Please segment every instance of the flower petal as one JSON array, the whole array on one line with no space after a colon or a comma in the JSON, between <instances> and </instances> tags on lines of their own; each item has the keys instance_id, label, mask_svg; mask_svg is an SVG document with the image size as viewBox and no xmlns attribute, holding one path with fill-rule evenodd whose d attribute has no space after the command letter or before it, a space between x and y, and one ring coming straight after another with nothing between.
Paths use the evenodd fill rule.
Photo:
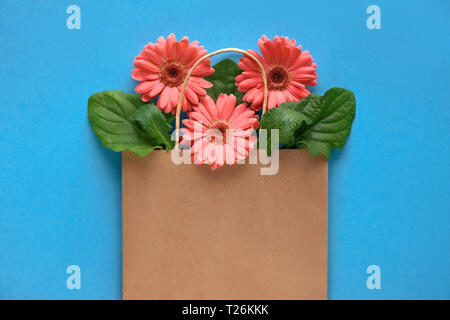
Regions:
<instances>
[{"instance_id":1,"label":"flower petal","mask_svg":"<svg viewBox=\"0 0 450 320\"><path fill-rule=\"evenodd\" d=\"M146 60L141 59L137 59L140 57L135 58L135 59L133 64L138 68L139 68L152 72L159 72L159 67Z\"/></svg>"}]
</instances>

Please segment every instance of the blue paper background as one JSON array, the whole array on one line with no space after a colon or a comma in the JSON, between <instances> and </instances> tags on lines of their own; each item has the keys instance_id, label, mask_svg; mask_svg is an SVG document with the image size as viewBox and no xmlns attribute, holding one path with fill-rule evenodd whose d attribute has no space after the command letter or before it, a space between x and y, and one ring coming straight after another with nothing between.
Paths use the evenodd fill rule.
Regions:
<instances>
[{"instance_id":1,"label":"blue paper background","mask_svg":"<svg viewBox=\"0 0 450 320\"><path fill-rule=\"evenodd\" d=\"M148 1L140 0L90 1L62 0L32 1L2 0L0 8L0 298L121 299L121 155L103 148L93 133L87 119L87 99L92 93L108 89L121 89L131 93L136 84L130 77L133 59L145 44L171 32L198 40L210 51L225 47L256 48L260 34L291 36L310 51L318 65L318 86L312 91L321 95L331 86L347 87L356 93L357 114L351 135L345 148L334 152L330 160L329 177L329 299L385 299L450 298L449 201L450 173L449 105L450 1L299 1L268 2L254 1ZM80 265L82 274L82 290L67 290L65 269L72 264ZM73 3L81 7L81 30L66 29L66 8ZM381 30L368 30L366 9L371 3L381 7ZM381 268L381 290L368 290L366 268L373 263Z\"/></svg>"}]
</instances>

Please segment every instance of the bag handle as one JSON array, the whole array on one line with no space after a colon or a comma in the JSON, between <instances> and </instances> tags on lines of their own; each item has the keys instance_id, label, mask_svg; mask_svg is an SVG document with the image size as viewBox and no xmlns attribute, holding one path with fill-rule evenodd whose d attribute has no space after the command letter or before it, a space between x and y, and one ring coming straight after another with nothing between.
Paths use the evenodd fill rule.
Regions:
<instances>
[{"instance_id":1,"label":"bag handle","mask_svg":"<svg viewBox=\"0 0 450 320\"><path fill-rule=\"evenodd\" d=\"M247 56L251 59L257 64L261 71L264 88L264 94L262 111L262 115L266 112L267 106L268 91L267 82L267 78L266 73L264 67L260 62L254 55L247 52L243 50L235 48L224 48L208 54L204 56L197 60L195 64L190 69L182 85L181 91L179 97L176 112L176 123L175 132L176 136L175 145L175 149L178 150L179 146L179 138L180 121L181 107L185 92L186 87L193 72L196 67L203 61L208 58L221 53L230 52L234 52L241 53Z\"/></svg>"}]
</instances>

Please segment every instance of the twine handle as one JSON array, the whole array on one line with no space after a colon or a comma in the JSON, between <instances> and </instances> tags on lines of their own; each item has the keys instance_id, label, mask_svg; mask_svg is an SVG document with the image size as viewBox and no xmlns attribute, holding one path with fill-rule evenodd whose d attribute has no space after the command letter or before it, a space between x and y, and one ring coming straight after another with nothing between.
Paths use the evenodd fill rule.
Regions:
<instances>
[{"instance_id":1,"label":"twine handle","mask_svg":"<svg viewBox=\"0 0 450 320\"><path fill-rule=\"evenodd\" d=\"M267 106L268 90L266 73L264 67L256 57L246 51L236 48L224 48L208 54L202 57L196 61L189 71L182 85L181 91L179 97L176 112L176 123L175 132L176 136L175 145L175 149L178 150L179 146L180 117L181 111L181 107L185 92L186 87L193 72L196 67L203 61L208 58L221 53L230 52L235 52L243 54L247 56L251 59L257 64L261 71L262 78L264 87L264 94L262 111L262 115L266 112Z\"/></svg>"}]
</instances>

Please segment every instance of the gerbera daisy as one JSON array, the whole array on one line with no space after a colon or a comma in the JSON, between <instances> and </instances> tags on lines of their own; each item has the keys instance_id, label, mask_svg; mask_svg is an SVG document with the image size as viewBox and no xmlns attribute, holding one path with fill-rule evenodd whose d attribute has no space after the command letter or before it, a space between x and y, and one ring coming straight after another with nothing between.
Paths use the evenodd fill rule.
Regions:
<instances>
[{"instance_id":1,"label":"gerbera daisy","mask_svg":"<svg viewBox=\"0 0 450 320\"><path fill-rule=\"evenodd\" d=\"M299 101L311 93L305 86L313 86L317 84L316 64L308 51L302 51L300 45L296 47L296 41L288 38L275 36L273 42L264 35L258 41L259 46L262 56L253 50L248 50L248 52L256 56L264 67L266 72L269 92L268 99L268 109L279 107L281 103L288 101ZM236 77L236 85L241 92L246 92L243 99L251 104L252 109L258 110L262 107L264 90L261 76L261 72L256 63L245 55L240 60L238 65L243 71L240 75Z\"/></svg>"},{"instance_id":2,"label":"gerbera daisy","mask_svg":"<svg viewBox=\"0 0 450 320\"><path fill-rule=\"evenodd\" d=\"M132 78L138 81L143 81L136 86L135 91L141 94L141 99L145 102L149 101L159 95L157 105L159 109L167 113L175 113L181 86L189 70L196 61L201 57L205 55L207 51L196 41L189 43L188 37L184 37L178 42L174 34L170 34L166 39L161 36L156 43L151 43L147 44L139 55L134 60L135 67L132 71ZM205 59L193 72L186 89L182 105L182 111L188 111L192 110L192 105L198 104L200 98L206 95L205 88L213 87L211 83L202 78L213 73L214 69L211 66L210 59Z\"/></svg>"},{"instance_id":3,"label":"gerbera daisy","mask_svg":"<svg viewBox=\"0 0 450 320\"><path fill-rule=\"evenodd\" d=\"M239 160L245 159L249 154L249 150L253 149L257 139L252 133L259 125L258 118L254 111L248 107L243 103L236 107L236 97L233 95L220 94L215 104L212 98L206 95L197 106L194 106L192 112L188 113L188 119L184 119L183 123L185 127L180 130L183 134L181 144L191 146L191 154L195 163L200 164L209 164L213 170L225 164L231 165L235 163Z\"/></svg>"}]
</instances>

